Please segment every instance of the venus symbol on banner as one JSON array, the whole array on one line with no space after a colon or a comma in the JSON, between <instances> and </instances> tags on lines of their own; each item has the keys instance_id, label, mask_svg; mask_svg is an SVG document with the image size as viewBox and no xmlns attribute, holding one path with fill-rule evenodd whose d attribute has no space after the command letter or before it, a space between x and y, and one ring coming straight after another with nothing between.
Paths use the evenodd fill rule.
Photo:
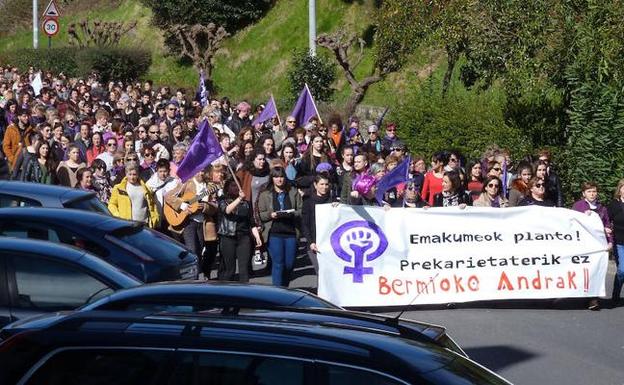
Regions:
<instances>
[{"instance_id":1,"label":"venus symbol on banner","mask_svg":"<svg viewBox=\"0 0 624 385\"><path fill-rule=\"evenodd\" d=\"M364 267L364 261L369 262L374 260L381 256L388 246L388 241L382 230L374 223L366 221L350 221L337 228L331 235L331 244L335 254L341 259L354 265L352 266L345 266L343 275L352 274L354 283L362 283L365 274L373 274L373 267Z\"/></svg>"}]
</instances>

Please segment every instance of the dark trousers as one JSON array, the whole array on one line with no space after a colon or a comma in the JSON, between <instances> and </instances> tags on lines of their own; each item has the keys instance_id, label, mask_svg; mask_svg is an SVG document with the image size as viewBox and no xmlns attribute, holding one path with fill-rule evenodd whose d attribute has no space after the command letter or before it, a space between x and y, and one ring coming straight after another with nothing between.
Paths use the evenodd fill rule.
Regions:
<instances>
[{"instance_id":1,"label":"dark trousers","mask_svg":"<svg viewBox=\"0 0 624 385\"><path fill-rule=\"evenodd\" d=\"M203 223L192 220L189 220L182 233L184 244L197 256L201 266L203 258L202 257L202 251L204 246L204 242Z\"/></svg>"},{"instance_id":2,"label":"dark trousers","mask_svg":"<svg viewBox=\"0 0 624 385\"><path fill-rule=\"evenodd\" d=\"M249 234L238 234L232 237L228 236L220 235L220 242L221 264L219 271L219 280L228 281L233 281L235 274L238 261L239 279L240 282L249 282L249 267L251 256L251 242Z\"/></svg>"},{"instance_id":3,"label":"dark trousers","mask_svg":"<svg viewBox=\"0 0 624 385\"><path fill-rule=\"evenodd\" d=\"M215 263L218 252L219 240L215 240L213 241L206 241L204 245L205 245L205 249L202 262L201 263L201 268L204 275L206 279L210 279L211 271L213 264Z\"/></svg>"},{"instance_id":4,"label":"dark trousers","mask_svg":"<svg viewBox=\"0 0 624 385\"><path fill-rule=\"evenodd\" d=\"M290 236L270 235L268 241L268 252L272 262L272 283L276 286L283 286L288 287L296 256L297 246L297 240L295 236Z\"/></svg>"}]
</instances>

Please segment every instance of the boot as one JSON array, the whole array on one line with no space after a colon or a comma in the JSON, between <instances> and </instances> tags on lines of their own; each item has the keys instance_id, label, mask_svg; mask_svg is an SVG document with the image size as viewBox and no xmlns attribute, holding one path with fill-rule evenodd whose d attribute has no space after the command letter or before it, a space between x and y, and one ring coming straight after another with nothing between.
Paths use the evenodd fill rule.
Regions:
<instances>
[{"instance_id":1,"label":"boot","mask_svg":"<svg viewBox=\"0 0 624 385\"><path fill-rule=\"evenodd\" d=\"M613 306L618 306L618 305L620 301L620 297L622 286L622 280L618 278L618 276L616 273L614 280L612 296L612 302Z\"/></svg>"}]
</instances>

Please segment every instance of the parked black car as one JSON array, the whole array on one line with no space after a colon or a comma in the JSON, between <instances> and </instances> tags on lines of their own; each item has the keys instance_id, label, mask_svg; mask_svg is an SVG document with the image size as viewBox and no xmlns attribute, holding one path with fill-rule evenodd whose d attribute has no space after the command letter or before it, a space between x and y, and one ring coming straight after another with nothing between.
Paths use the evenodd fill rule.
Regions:
<instances>
[{"instance_id":1,"label":"parked black car","mask_svg":"<svg viewBox=\"0 0 624 385\"><path fill-rule=\"evenodd\" d=\"M182 244L160 233L147 228L142 224L81 210L25 207L0 209L0 236L45 240L58 243L64 243L84 249L129 273L144 282L151 282L182 279L198 279L198 258Z\"/></svg>"},{"instance_id":2,"label":"parked black car","mask_svg":"<svg viewBox=\"0 0 624 385\"><path fill-rule=\"evenodd\" d=\"M204 311L226 306L235 306L247 308L267 307L278 308L318 308L341 309L341 308L319 297L301 289L279 287L270 285L256 284L244 284L231 282L199 281L171 281L173 282L154 283L117 291L81 307L79 311L98 310L184 311L191 312Z\"/></svg>"},{"instance_id":3,"label":"parked black car","mask_svg":"<svg viewBox=\"0 0 624 385\"><path fill-rule=\"evenodd\" d=\"M363 327L343 322L341 314L346 318L352 317L349 312L333 309L241 309L234 306L212 311L193 313L121 311L92 311L78 312L14 335L0 342L0 383L26 385L110 384L137 385L263 384L296 385L336 384L343 385L454 384L510 384L505 380L464 356L432 342L405 338L400 334L375 327Z\"/></svg>"},{"instance_id":4,"label":"parked black car","mask_svg":"<svg viewBox=\"0 0 624 385\"><path fill-rule=\"evenodd\" d=\"M178 281L165 283L151 284L120 290L85 305L74 311L83 312L95 310L104 311L124 311L193 313L226 311L230 313L260 309L274 311L268 317L281 316L281 311L288 311L290 319L336 325L341 324L347 327L382 331L418 341L423 341L444 347L464 356L465 352L448 336L444 327L405 319L347 311L315 295L299 289L285 288L268 285L215 282L200 282L192 283ZM0 333L0 340L30 329L44 327L70 313L41 315L35 319L24 319L5 326ZM321 309L316 313L311 309Z\"/></svg>"},{"instance_id":5,"label":"parked black car","mask_svg":"<svg viewBox=\"0 0 624 385\"><path fill-rule=\"evenodd\" d=\"M0 181L0 208L9 207L38 207L61 208L70 208L89 211L111 216L110 212L106 206L97 198L96 193L62 186L35 183L12 181Z\"/></svg>"},{"instance_id":6,"label":"parked black car","mask_svg":"<svg viewBox=\"0 0 624 385\"><path fill-rule=\"evenodd\" d=\"M139 286L141 282L95 256L73 247L34 240L27 240L7 238L0 238L0 327L17 320L43 313L74 309L119 289Z\"/></svg>"}]
</instances>

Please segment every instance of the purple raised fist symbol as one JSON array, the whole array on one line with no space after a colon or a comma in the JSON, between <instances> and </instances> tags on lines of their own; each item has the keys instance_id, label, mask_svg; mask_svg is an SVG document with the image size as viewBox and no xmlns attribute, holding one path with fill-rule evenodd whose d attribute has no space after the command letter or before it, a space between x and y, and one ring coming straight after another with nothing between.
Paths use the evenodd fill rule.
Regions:
<instances>
[{"instance_id":1,"label":"purple raised fist symbol","mask_svg":"<svg viewBox=\"0 0 624 385\"><path fill-rule=\"evenodd\" d=\"M370 262L382 255L388 246L388 242L383 232L376 224L366 221L350 221L337 228L331 235L331 244L334 251L339 258L353 265L344 267L344 274L352 274L354 283L362 283L364 275L373 273L373 268L364 266L365 261Z\"/></svg>"}]
</instances>

